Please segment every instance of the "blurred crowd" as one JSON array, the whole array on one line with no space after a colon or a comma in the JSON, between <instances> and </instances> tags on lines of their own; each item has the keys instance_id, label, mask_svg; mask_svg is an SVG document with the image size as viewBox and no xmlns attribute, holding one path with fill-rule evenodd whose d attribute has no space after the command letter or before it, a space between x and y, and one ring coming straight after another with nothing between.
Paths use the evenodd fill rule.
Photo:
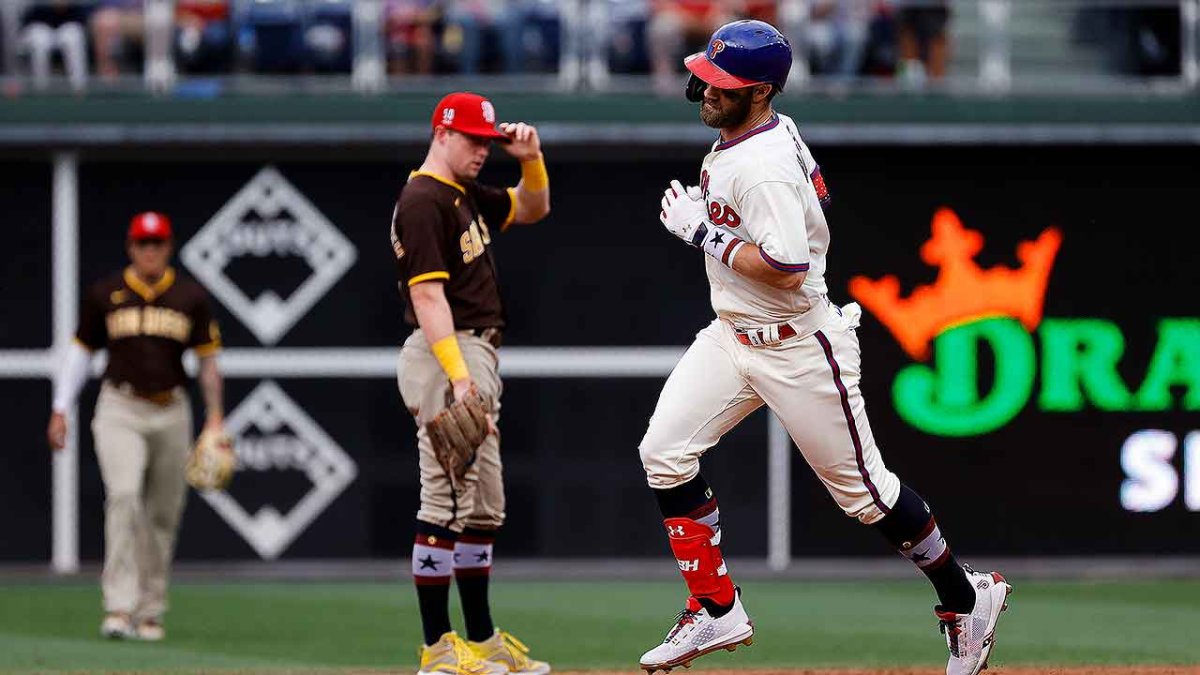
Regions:
<instances>
[{"instance_id":1,"label":"blurred crowd","mask_svg":"<svg viewBox=\"0 0 1200 675\"><path fill-rule=\"evenodd\" d=\"M583 0L381 0L382 12L374 25L390 74L555 73L565 49L576 49L582 62L601 63L606 73L649 73L660 90L677 90L682 55L700 49L715 27L735 18L760 18L777 24L802 51L812 74L843 78L872 75L924 80L942 78L948 70L953 13L948 0ZM355 0L174 0L173 26L166 26L177 70L190 74L253 73L349 73L364 23L355 20ZM34 84L47 82L50 74L62 72L74 88L83 89L90 78L109 80L142 72L148 36L144 0L1 0L0 35L6 73L31 74ZM1079 29L1102 43L1116 45L1115 67L1134 72L1147 71L1147 61L1177 62L1178 17L1151 16L1146 9L1107 7L1080 12ZM1159 52L1146 57L1157 35L1167 36ZM1169 39L1172 29L1177 39L1173 55ZM568 35L567 25L575 25L576 39ZM574 21L566 21L566 11L574 12Z\"/></svg>"}]
</instances>

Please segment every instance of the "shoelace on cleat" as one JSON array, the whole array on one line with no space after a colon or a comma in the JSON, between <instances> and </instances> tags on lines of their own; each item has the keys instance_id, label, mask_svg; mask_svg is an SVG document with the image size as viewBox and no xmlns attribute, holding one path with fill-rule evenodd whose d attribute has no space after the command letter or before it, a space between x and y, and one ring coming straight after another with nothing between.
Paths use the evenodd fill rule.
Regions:
<instances>
[{"instance_id":1,"label":"shoelace on cleat","mask_svg":"<svg viewBox=\"0 0 1200 675\"><path fill-rule=\"evenodd\" d=\"M528 647L513 635L503 630L498 630L501 641L511 656L517 671L522 671L527 670L531 660L527 655L530 651Z\"/></svg>"},{"instance_id":2,"label":"shoelace on cleat","mask_svg":"<svg viewBox=\"0 0 1200 675\"><path fill-rule=\"evenodd\" d=\"M459 671L466 671L474 673L486 673L488 670L486 661L477 656L464 639L456 635L452 641L455 657L457 661Z\"/></svg>"},{"instance_id":3,"label":"shoelace on cleat","mask_svg":"<svg viewBox=\"0 0 1200 675\"><path fill-rule=\"evenodd\" d=\"M664 643L669 642L684 626L695 623L698 612L693 611L686 607L678 613L675 618L675 625L664 640Z\"/></svg>"},{"instance_id":4,"label":"shoelace on cleat","mask_svg":"<svg viewBox=\"0 0 1200 675\"><path fill-rule=\"evenodd\" d=\"M961 633L963 629L959 624L957 616L953 619L939 619L939 628L940 632L948 637L948 646L952 655L959 656L959 652L958 637Z\"/></svg>"}]
</instances>

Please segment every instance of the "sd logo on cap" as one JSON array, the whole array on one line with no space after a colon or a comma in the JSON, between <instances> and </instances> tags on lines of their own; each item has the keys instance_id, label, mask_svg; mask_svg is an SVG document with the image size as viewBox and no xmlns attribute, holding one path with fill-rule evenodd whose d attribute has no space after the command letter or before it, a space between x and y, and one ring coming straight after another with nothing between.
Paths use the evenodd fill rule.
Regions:
<instances>
[{"instance_id":1,"label":"sd logo on cap","mask_svg":"<svg viewBox=\"0 0 1200 675\"><path fill-rule=\"evenodd\" d=\"M438 104L432 117L432 129L442 127L469 135L509 143L510 139L495 128L496 115L493 104L481 95L468 92L455 92L444 97Z\"/></svg>"}]
</instances>

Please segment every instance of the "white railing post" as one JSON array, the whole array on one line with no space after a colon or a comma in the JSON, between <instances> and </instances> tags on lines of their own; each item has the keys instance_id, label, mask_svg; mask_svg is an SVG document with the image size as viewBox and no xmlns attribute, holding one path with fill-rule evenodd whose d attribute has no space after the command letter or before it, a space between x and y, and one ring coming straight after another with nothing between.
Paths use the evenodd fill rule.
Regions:
<instances>
[{"instance_id":1,"label":"white railing post","mask_svg":"<svg viewBox=\"0 0 1200 675\"><path fill-rule=\"evenodd\" d=\"M584 53L590 42L585 36L584 17L585 8L581 6L581 0L562 0L558 3L560 26L560 42L558 72L558 88L563 91L573 91L579 89L585 81L584 62Z\"/></svg>"},{"instance_id":2,"label":"white railing post","mask_svg":"<svg viewBox=\"0 0 1200 675\"><path fill-rule=\"evenodd\" d=\"M1010 42L1008 33L1011 8L1009 0L980 0L979 4L981 33L980 42L979 76L981 89L991 92L1007 92L1011 86L1011 71Z\"/></svg>"},{"instance_id":3,"label":"white railing post","mask_svg":"<svg viewBox=\"0 0 1200 675\"><path fill-rule=\"evenodd\" d=\"M52 246L53 346L53 354L61 355L72 338L78 306L78 256L79 252L78 191L78 157L70 153L55 155L53 169L52 218L53 242ZM68 433L65 447L54 454L52 462L52 570L57 573L74 573L79 569L78 442L79 417L76 406L68 411ZM55 364L47 370L53 372Z\"/></svg>"},{"instance_id":4,"label":"white railing post","mask_svg":"<svg viewBox=\"0 0 1200 675\"><path fill-rule=\"evenodd\" d=\"M608 55L609 47L617 30L613 23L617 19L608 0L585 0L582 11L572 29L575 35L573 39L579 47L579 67L583 69L583 76L590 90L604 91L608 86L612 77Z\"/></svg>"},{"instance_id":5,"label":"white railing post","mask_svg":"<svg viewBox=\"0 0 1200 675\"><path fill-rule=\"evenodd\" d=\"M352 75L352 85L356 91L378 93L384 89L387 81L386 50L384 43L384 7L381 0L357 0L353 5L353 17L354 53Z\"/></svg>"},{"instance_id":6,"label":"white railing post","mask_svg":"<svg viewBox=\"0 0 1200 675\"><path fill-rule=\"evenodd\" d=\"M173 48L174 32L174 0L145 0L144 9L145 54L144 79L146 88L155 93L167 93L174 87L176 76Z\"/></svg>"},{"instance_id":7,"label":"white railing post","mask_svg":"<svg viewBox=\"0 0 1200 675\"><path fill-rule=\"evenodd\" d=\"M1197 44L1200 39L1200 0L1180 0L1181 46L1181 76L1185 84L1190 88L1195 88L1200 82L1200 49Z\"/></svg>"},{"instance_id":8,"label":"white railing post","mask_svg":"<svg viewBox=\"0 0 1200 675\"><path fill-rule=\"evenodd\" d=\"M780 571L789 567L791 560L791 469L792 449L791 440L784 426L773 412L768 412L769 423L768 438L768 565L771 570Z\"/></svg>"}]
</instances>

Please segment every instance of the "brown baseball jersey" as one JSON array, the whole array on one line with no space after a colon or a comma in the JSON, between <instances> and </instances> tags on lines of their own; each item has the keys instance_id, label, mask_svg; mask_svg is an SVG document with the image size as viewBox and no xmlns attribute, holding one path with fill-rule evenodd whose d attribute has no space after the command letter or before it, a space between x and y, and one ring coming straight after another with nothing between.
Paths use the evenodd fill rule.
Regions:
<instances>
[{"instance_id":1,"label":"brown baseball jersey","mask_svg":"<svg viewBox=\"0 0 1200 675\"><path fill-rule=\"evenodd\" d=\"M189 279L178 278L170 267L159 281L151 287L136 276L130 267L90 286L83 297L77 340L89 350L108 349L108 364L103 378L117 384L127 384L140 394L157 394L183 384L187 379L181 359L185 350L192 347L200 357L210 356L219 351L221 344L219 329L212 315L207 295L200 285Z\"/></svg>"},{"instance_id":2,"label":"brown baseball jersey","mask_svg":"<svg viewBox=\"0 0 1200 675\"><path fill-rule=\"evenodd\" d=\"M456 329L504 327L504 314L491 244L492 233L506 229L514 220L516 203L514 190L491 187L471 181L460 183L424 172L412 172L398 199L393 216L391 239L397 262L398 286L406 304L405 321L414 327L419 325L412 307L410 288L415 284L431 280L442 280Z\"/></svg>"}]
</instances>

